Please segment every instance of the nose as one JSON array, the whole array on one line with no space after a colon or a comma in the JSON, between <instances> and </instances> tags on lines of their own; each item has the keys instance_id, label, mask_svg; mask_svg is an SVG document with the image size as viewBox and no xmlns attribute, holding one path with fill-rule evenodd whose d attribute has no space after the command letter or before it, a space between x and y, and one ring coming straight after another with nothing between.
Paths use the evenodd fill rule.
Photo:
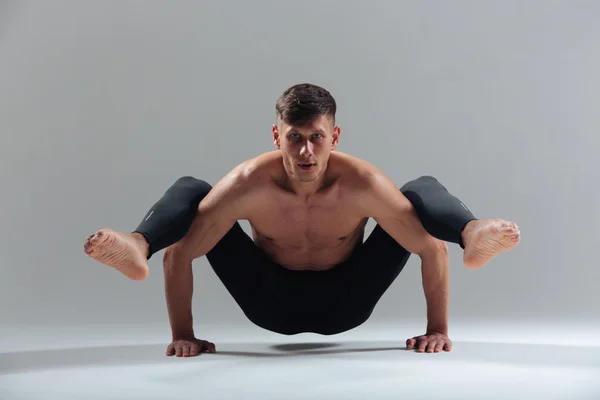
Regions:
<instances>
[{"instance_id":1,"label":"nose","mask_svg":"<svg viewBox=\"0 0 600 400\"><path fill-rule=\"evenodd\" d=\"M300 150L300 154L302 157L306 157L312 155L313 151L313 144L310 142L304 142L306 143L302 145Z\"/></svg>"}]
</instances>

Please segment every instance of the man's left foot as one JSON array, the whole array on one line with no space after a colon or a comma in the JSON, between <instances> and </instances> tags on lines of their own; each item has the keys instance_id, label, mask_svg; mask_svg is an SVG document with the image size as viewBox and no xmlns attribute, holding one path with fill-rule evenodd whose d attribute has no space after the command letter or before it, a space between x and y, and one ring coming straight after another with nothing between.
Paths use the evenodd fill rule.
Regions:
<instances>
[{"instance_id":1,"label":"man's left foot","mask_svg":"<svg viewBox=\"0 0 600 400\"><path fill-rule=\"evenodd\" d=\"M497 255L514 247L520 242L520 232L518 226L513 222L506 221L501 219L491 219L489 220L476 220L469 222L463 231L462 235L465 248L464 251L463 261L466 266L470 268L480 268Z\"/></svg>"}]
</instances>

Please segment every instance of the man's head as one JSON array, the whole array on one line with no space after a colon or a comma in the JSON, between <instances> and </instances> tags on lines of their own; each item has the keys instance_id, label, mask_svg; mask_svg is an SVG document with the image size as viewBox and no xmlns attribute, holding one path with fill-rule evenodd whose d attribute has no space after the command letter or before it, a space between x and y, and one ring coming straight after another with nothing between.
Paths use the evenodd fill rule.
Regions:
<instances>
[{"instance_id":1,"label":"man's head","mask_svg":"<svg viewBox=\"0 0 600 400\"><path fill-rule=\"evenodd\" d=\"M275 146L282 151L285 169L292 177L304 182L310 182L316 179L325 171L331 150L335 150L339 140L340 128L335 123L337 106L335 100L327 90L312 84L305 83L291 86L280 96L276 103L277 124L272 127Z\"/></svg>"}]
</instances>

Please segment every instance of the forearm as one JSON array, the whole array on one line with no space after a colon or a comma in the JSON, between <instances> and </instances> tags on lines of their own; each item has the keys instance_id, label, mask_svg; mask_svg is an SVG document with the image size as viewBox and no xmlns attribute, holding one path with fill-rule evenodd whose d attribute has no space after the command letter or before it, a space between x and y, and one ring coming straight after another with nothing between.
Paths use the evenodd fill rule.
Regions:
<instances>
[{"instance_id":1,"label":"forearm","mask_svg":"<svg viewBox=\"0 0 600 400\"><path fill-rule=\"evenodd\" d=\"M193 279L192 262L189 258L185 258L172 254L165 254L164 267L166 302L173 339L178 339L190 337L194 337L192 308L193 286Z\"/></svg>"},{"instance_id":2,"label":"forearm","mask_svg":"<svg viewBox=\"0 0 600 400\"><path fill-rule=\"evenodd\" d=\"M448 334L449 285L449 260L447 252L442 249L437 249L425 253L421 255L422 265L421 269L422 273L422 279L427 308L427 332L436 332Z\"/></svg>"}]
</instances>

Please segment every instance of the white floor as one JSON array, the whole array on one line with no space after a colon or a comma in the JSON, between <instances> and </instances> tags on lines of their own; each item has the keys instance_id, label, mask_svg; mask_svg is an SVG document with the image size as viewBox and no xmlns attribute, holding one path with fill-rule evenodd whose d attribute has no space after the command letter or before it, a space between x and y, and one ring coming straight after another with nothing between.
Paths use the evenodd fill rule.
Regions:
<instances>
[{"instance_id":1,"label":"white floor","mask_svg":"<svg viewBox=\"0 0 600 400\"><path fill-rule=\"evenodd\" d=\"M369 325L346 334L330 337L303 335L292 337L279 336L245 326L243 332L230 327L209 327L202 338L215 342L219 353L184 359L164 356L169 332L162 328L114 326L102 328L6 328L0 329L0 400L161 399L324 399L328 397L347 400L356 399L475 399L600 400L600 326L547 324L499 323L492 325L482 321L475 323L454 324L453 333L454 349L451 353L421 354L403 349L406 338L418 333L421 327L414 323L396 327Z\"/></svg>"}]
</instances>

